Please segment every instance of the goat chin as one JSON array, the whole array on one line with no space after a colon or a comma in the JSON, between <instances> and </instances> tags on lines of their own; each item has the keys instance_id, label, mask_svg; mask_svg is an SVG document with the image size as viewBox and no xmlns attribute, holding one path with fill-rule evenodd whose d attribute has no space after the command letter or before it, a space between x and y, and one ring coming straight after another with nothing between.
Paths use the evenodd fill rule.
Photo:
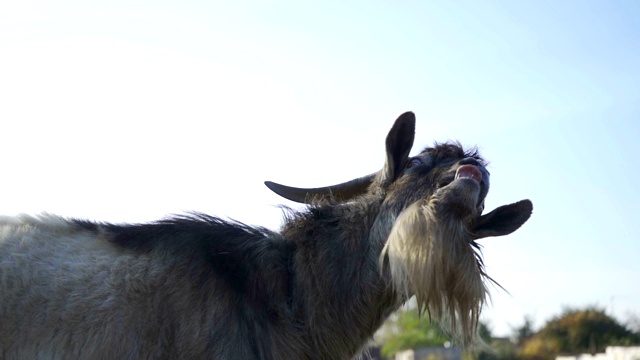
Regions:
<instances>
[{"instance_id":1,"label":"goat chin","mask_svg":"<svg viewBox=\"0 0 640 360\"><path fill-rule=\"evenodd\" d=\"M419 312L427 311L430 317L447 328L464 343L471 343L475 338L479 314L486 299L487 292L485 281L486 276L480 255L474 246L463 222L456 218L436 211L439 200L435 196L429 199L417 201L400 213L392 228L379 259L380 269L383 270L387 258L391 284L401 300L406 300L415 294Z\"/></svg>"}]
</instances>

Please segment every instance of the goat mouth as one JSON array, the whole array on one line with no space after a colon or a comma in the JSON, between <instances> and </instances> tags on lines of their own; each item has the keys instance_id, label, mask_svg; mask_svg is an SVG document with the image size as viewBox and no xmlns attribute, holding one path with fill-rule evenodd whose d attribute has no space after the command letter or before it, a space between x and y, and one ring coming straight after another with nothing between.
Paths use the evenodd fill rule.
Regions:
<instances>
[{"instance_id":1,"label":"goat mouth","mask_svg":"<svg viewBox=\"0 0 640 360\"><path fill-rule=\"evenodd\" d=\"M470 207L475 208L477 215L481 215L484 208L484 202L489 189L488 183L485 179L483 172L477 166L466 164L456 169L455 174L442 183L438 184L438 188L443 190L446 188L451 189L457 195L453 195L458 199L456 202L462 201L470 205Z\"/></svg>"},{"instance_id":2,"label":"goat mouth","mask_svg":"<svg viewBox=\"0 0 640 360\"><path fill-rule=\"evenodd\" d=\"M482 173L476 166L472 165L462 165L456 170L455 179L470 179L474 181L479 185L483 182L483 177Z\"/></svg>"},{"instance_id":3,"label":"goat mouth","mask_svg":"<svg viewBox=\"0 0 640 360\"><path fill-rule=\"evenodd\" d=\"M465 179L465 181L472 181L476 183L479 187L479 191L476 206L479 214L481 214L484 209L484 201L486 196L488 192L488 185L482 171L476 166L467 164L459 167L456 171L454 178L454 180Z\"/></svg>"}]
</instances>

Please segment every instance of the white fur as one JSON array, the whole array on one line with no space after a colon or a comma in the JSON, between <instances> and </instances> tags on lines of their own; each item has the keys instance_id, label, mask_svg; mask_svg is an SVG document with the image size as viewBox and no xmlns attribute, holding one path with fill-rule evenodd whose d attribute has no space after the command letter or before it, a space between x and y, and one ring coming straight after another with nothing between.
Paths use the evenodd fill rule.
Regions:
<instances>
[{"instance_id":1,"label":"white fur","mask_svg":"<svg viewBox=\"0 0 640 360\"><path fill-rule=\"evenodd\" d=\"M438 321L448 323L455 333L460 333L464 342L469 342L474 336L480 310L485 301L487 290L484 283L485 274L474 250L470 245L471 240L463 223L451 217L441 217L436 211L438 200L435 196L429 199L417 201L401 212L392 229L379 259L379 263L381 270L387 257L392 285L400 297L406 299L415 294L420 311L425 310Z\"/></svg>"}]
</instances>

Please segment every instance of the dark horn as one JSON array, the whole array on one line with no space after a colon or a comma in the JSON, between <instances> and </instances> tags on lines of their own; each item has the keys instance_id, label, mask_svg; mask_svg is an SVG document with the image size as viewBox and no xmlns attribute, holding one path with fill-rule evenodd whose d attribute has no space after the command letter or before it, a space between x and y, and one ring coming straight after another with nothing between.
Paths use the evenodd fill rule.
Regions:
<instances>
[{"instance_id":1,"label":"dark horn","mask_svg":"<svg viewBox=\"0 0 640 360\"><path fill-rule=\"evenodd\" d=\"M265 185L277 194L289 200L301 203L309 203L320 198L331 197L339 202L344 202L353 198L366 192L369 186L377 176L378 172L371 174L342 183L330 186L315 188L298 188L286 186L269 181L265 181Z\"/></svg>"}]
</instances>

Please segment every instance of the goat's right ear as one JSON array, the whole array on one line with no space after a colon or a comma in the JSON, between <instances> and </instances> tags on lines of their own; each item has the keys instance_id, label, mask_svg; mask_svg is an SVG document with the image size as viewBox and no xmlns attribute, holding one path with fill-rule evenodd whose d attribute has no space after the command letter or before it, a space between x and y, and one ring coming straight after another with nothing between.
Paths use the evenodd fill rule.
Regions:
<instances>
[{"instance_id":1,"label":"goat's right ear","mask_svg":"<svg viewBox=\"0 0 640 360\"><path fill-rule=\"evenodd\" d=\"M388 185L396 179L399 173L403 170L407 163L409 154L413 145L415 134L415 116L413 112L406 112L398 117L388 134L386 140L386 162L382 174L382 184Z\"/></svg>"},{"instance_id":2,"label":"goat's right ear","mask_svg":"<svg viewBox=\"0 0 640 360\"><path fill-rule=\"evenodd\" d=\"M487 237L507 235L515 231L529 219L533 210L533 206L531 200L522 200L512 204L501 206L488 213L481 216L477 221L473 230L473 236L474 240Z\"/></svg>"}]
</instances>

